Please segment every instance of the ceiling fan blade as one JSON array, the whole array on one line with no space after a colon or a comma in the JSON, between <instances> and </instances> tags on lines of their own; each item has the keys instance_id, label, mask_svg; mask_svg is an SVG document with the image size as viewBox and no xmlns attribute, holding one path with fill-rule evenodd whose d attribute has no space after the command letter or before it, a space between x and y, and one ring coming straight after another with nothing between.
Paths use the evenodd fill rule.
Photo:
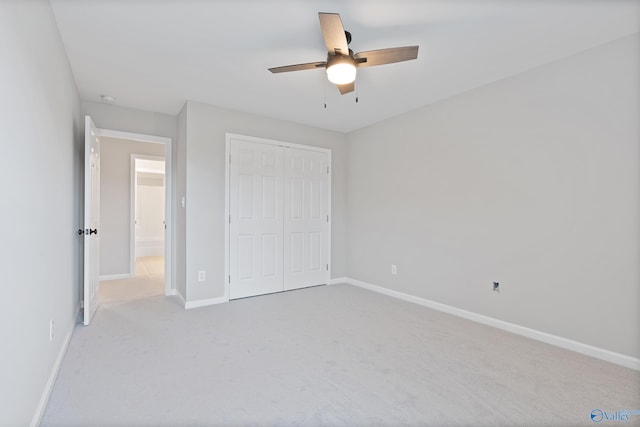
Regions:
<instances>
[{"instance_id":1,"label":"ceiling fan blade","mask_svg":"<svg viewBox=\"0 0 640 427\"><path fill-rule=\"evenodd\" d=\"M319 14L320 24L326 46L329 53L336 54L349 55L349 52L347 40L344 28L339 14L335 13L324 13L320 12Z\"/></svg>"},{"instance_id":2,"label":"ceiling fan blade","mask_svg":"<svg viewBox=\"0 0 640 427\"><path fill-rule=\"evenodd\" d=\"M406 47L391 48L360 52L354 55L358 67L365 67L374 66L393 63L417 59L418 51L419 46L404 46Z\"/></svg>"},{"instance_id":3,"label":"ceiling fan blade","mask_svg":"<svg viewBox=\"0 0 640 427\"><path fill-rule=\"evenodd\" d=\"M278 73L296 71L306 70L313 69L322 68L326 66L326 62L315 62L311 63L308 63L292 65L277 67L269 68L268 70L273 73Z\"/></svg>"},{"instance_id":4,"label":"ceiling fan blade","mask_svg":"<svg viewBox=\"0 0 640 427\"><path fill-rule=\"evenodd\" d=\"M355 82L351 82L351 83L339 85L336 85L341 94L343 95L347 93L353 92L355 89Z\"/></svg>"}]
</instances>

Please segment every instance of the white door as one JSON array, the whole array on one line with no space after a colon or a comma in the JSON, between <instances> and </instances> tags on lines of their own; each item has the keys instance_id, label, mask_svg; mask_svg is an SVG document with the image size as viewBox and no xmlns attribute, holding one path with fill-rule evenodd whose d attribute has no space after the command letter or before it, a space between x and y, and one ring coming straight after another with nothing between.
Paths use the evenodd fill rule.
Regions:
<instances>
[{"instance_id":1,"label":"white door","mask_svg":"<svg viewBox=\"0 0 640 427\"><path fill-rule=\"evenodd\" d=\"M88 326L98 307L99 271L99 240L100 212L100 143L96 129L90 117L86 115L85 120L85 179L84 202L84 324Z\"/></svg>"},{"instance_id":2,"label":"white door","mask_svg":"<svg viewBox=\"0 0 640 427\"><path fill-rule=\"evenodd\" d=\"M230 299L283 291L283 240L283 153L281 147L247 141L235 140L231 146L229 215L230 273Z\"/></svg>"},{"instance_id":3,"label":"white door","mask_svg":"<svg viewBox=\"0 0 640 427\"><path fill-rule=\"evenodd\" d=\"M329 278L328 266L329 220L328 212L329 158L328 153L292 148L284 148L284 290L290 290L327 283Z\"/></svg>"}]
</instances>

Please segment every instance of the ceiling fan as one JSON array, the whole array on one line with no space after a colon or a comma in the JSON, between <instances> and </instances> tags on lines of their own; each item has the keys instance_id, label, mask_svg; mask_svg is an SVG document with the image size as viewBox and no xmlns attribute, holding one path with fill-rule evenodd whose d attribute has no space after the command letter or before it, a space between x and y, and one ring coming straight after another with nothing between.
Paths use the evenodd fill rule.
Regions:
<instances>
[{"instance_id":1,"label":"ceiling fan","mask_svg":"<svg viewBox=\"0 0 640 427\"><path fill-rule=\"evenodd\" d=\"M315 62L269 68L272 73L278 73L322 68L326 68L328 80L337 85L339 92L345 94L354 91L355 87L356 69L362 67L369 67L416 59L419 46L408 46L367 51L355 53L347 47L351 41L351 33L345 31L339 13L325 13L319 12L319 18L324 40L328 51L327 60L322 62Z\"/></svg>"}]
</instances>

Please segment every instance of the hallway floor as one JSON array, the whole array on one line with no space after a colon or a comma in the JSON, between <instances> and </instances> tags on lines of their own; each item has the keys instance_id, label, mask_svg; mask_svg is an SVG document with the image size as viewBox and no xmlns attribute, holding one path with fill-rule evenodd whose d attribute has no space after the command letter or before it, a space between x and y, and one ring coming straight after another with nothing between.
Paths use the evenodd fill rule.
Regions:
<instances>
[{"instance_id":1,"label":"hallway floor","mask_svg":"<svg viewBox=\"0 0 640 427\"><path fill-rule=\"evenodd\" d=\"M131 278L105 281L100 282L100 304L115 304L160 295L164 295L164 257L161 256L137 257L135 269L135 276Z\"/></svg>"}]
</instances>

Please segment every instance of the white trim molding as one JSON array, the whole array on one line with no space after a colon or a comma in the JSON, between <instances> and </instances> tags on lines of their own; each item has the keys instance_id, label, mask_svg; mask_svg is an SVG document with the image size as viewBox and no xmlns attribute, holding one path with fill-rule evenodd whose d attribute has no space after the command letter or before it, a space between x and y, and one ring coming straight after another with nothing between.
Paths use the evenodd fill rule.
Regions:
<instances>
[{"instance_id":1,"label":"white trim molding","mask_svg":"<svg viewBox=\"0 0 640 427\"><path fill-rule=\"evenodd\" d=\"M572 340L562 337L490 317L426 299L365 282L351 278L347 278L338 283L346 283L399 299L417 304L436 310L500 329L569 350L629 368L640 371L640 359Z\"/></svg>"},{"instance_id":2,"label":"white trim molding","mask_svg":"<svg viewBox=\"0 0 640 427\"><path fill-rule=\"evenodd\" d=\"M219 298L200 299L202 300L189 301L185 303L185 309L189 309L196 308L213 305L229 302L229 299L225 297L217 297Z\"/></svg>"},{"instance_id":3,"label":"white trim molding","mask_svg":"<svg viewBox=\"0 0 640 427\"><path fill-rule=\"evenodd\" d=\"M171 138L152 135L141 134L137 133L127 132L101 128L98 128L97 131L98 136L117 139L122 139L135 141L140 142L154 143L163 144L171 144L172 140Z\"/></svg>"},{"instance_id":4,"label":"white trim molding","mask_svg":"<svg viewBox=\"0 0 640 427\"><path fill-rule=\"evenodd\" d=\"M345 283L349 283L348 281L349 279L345 277L340 277L342 278L336 278L330 279L327 285L332 285Z\"/></svg>"},{"instance_id":5,"label":"white trim molding","mask_svg":"<svg viewBox=\"0 0 640 427\"><path fill-rule=\"evenodd\" d=\"M173 289L174 292L176 292L172 295L174 295L178 298L182 305L186 308L186 301L184 297L177 289Z\"/></svg>"},{"instance_id":6,"label":"white trim molding","mask_svg":"<svg viewBox=\"0 0 640 427\"><path fill-rule=\"evenodd\" d=\"M129 278L134 277L134 274L130 273L125 273L121 274L117 274L105 275L99 276L99 281L105 281L114 280L125 279Z\"/></svg>"},{"instance_id":7,"label":"white trim molding","mask_svg":"<svg viewBox=\"0 0 640 427\"><path fill-rule=\"evenodd\" d=\"M29 426L34 427L39 425L43 416L56 380L61 368L64 358L66 354L74 331L77 324L77 320L80 312L80 306L79 304L73 318L74 320L64 339L60 350L53 366L37 407L31 422Z\"/></svg>"}]
</instances>

